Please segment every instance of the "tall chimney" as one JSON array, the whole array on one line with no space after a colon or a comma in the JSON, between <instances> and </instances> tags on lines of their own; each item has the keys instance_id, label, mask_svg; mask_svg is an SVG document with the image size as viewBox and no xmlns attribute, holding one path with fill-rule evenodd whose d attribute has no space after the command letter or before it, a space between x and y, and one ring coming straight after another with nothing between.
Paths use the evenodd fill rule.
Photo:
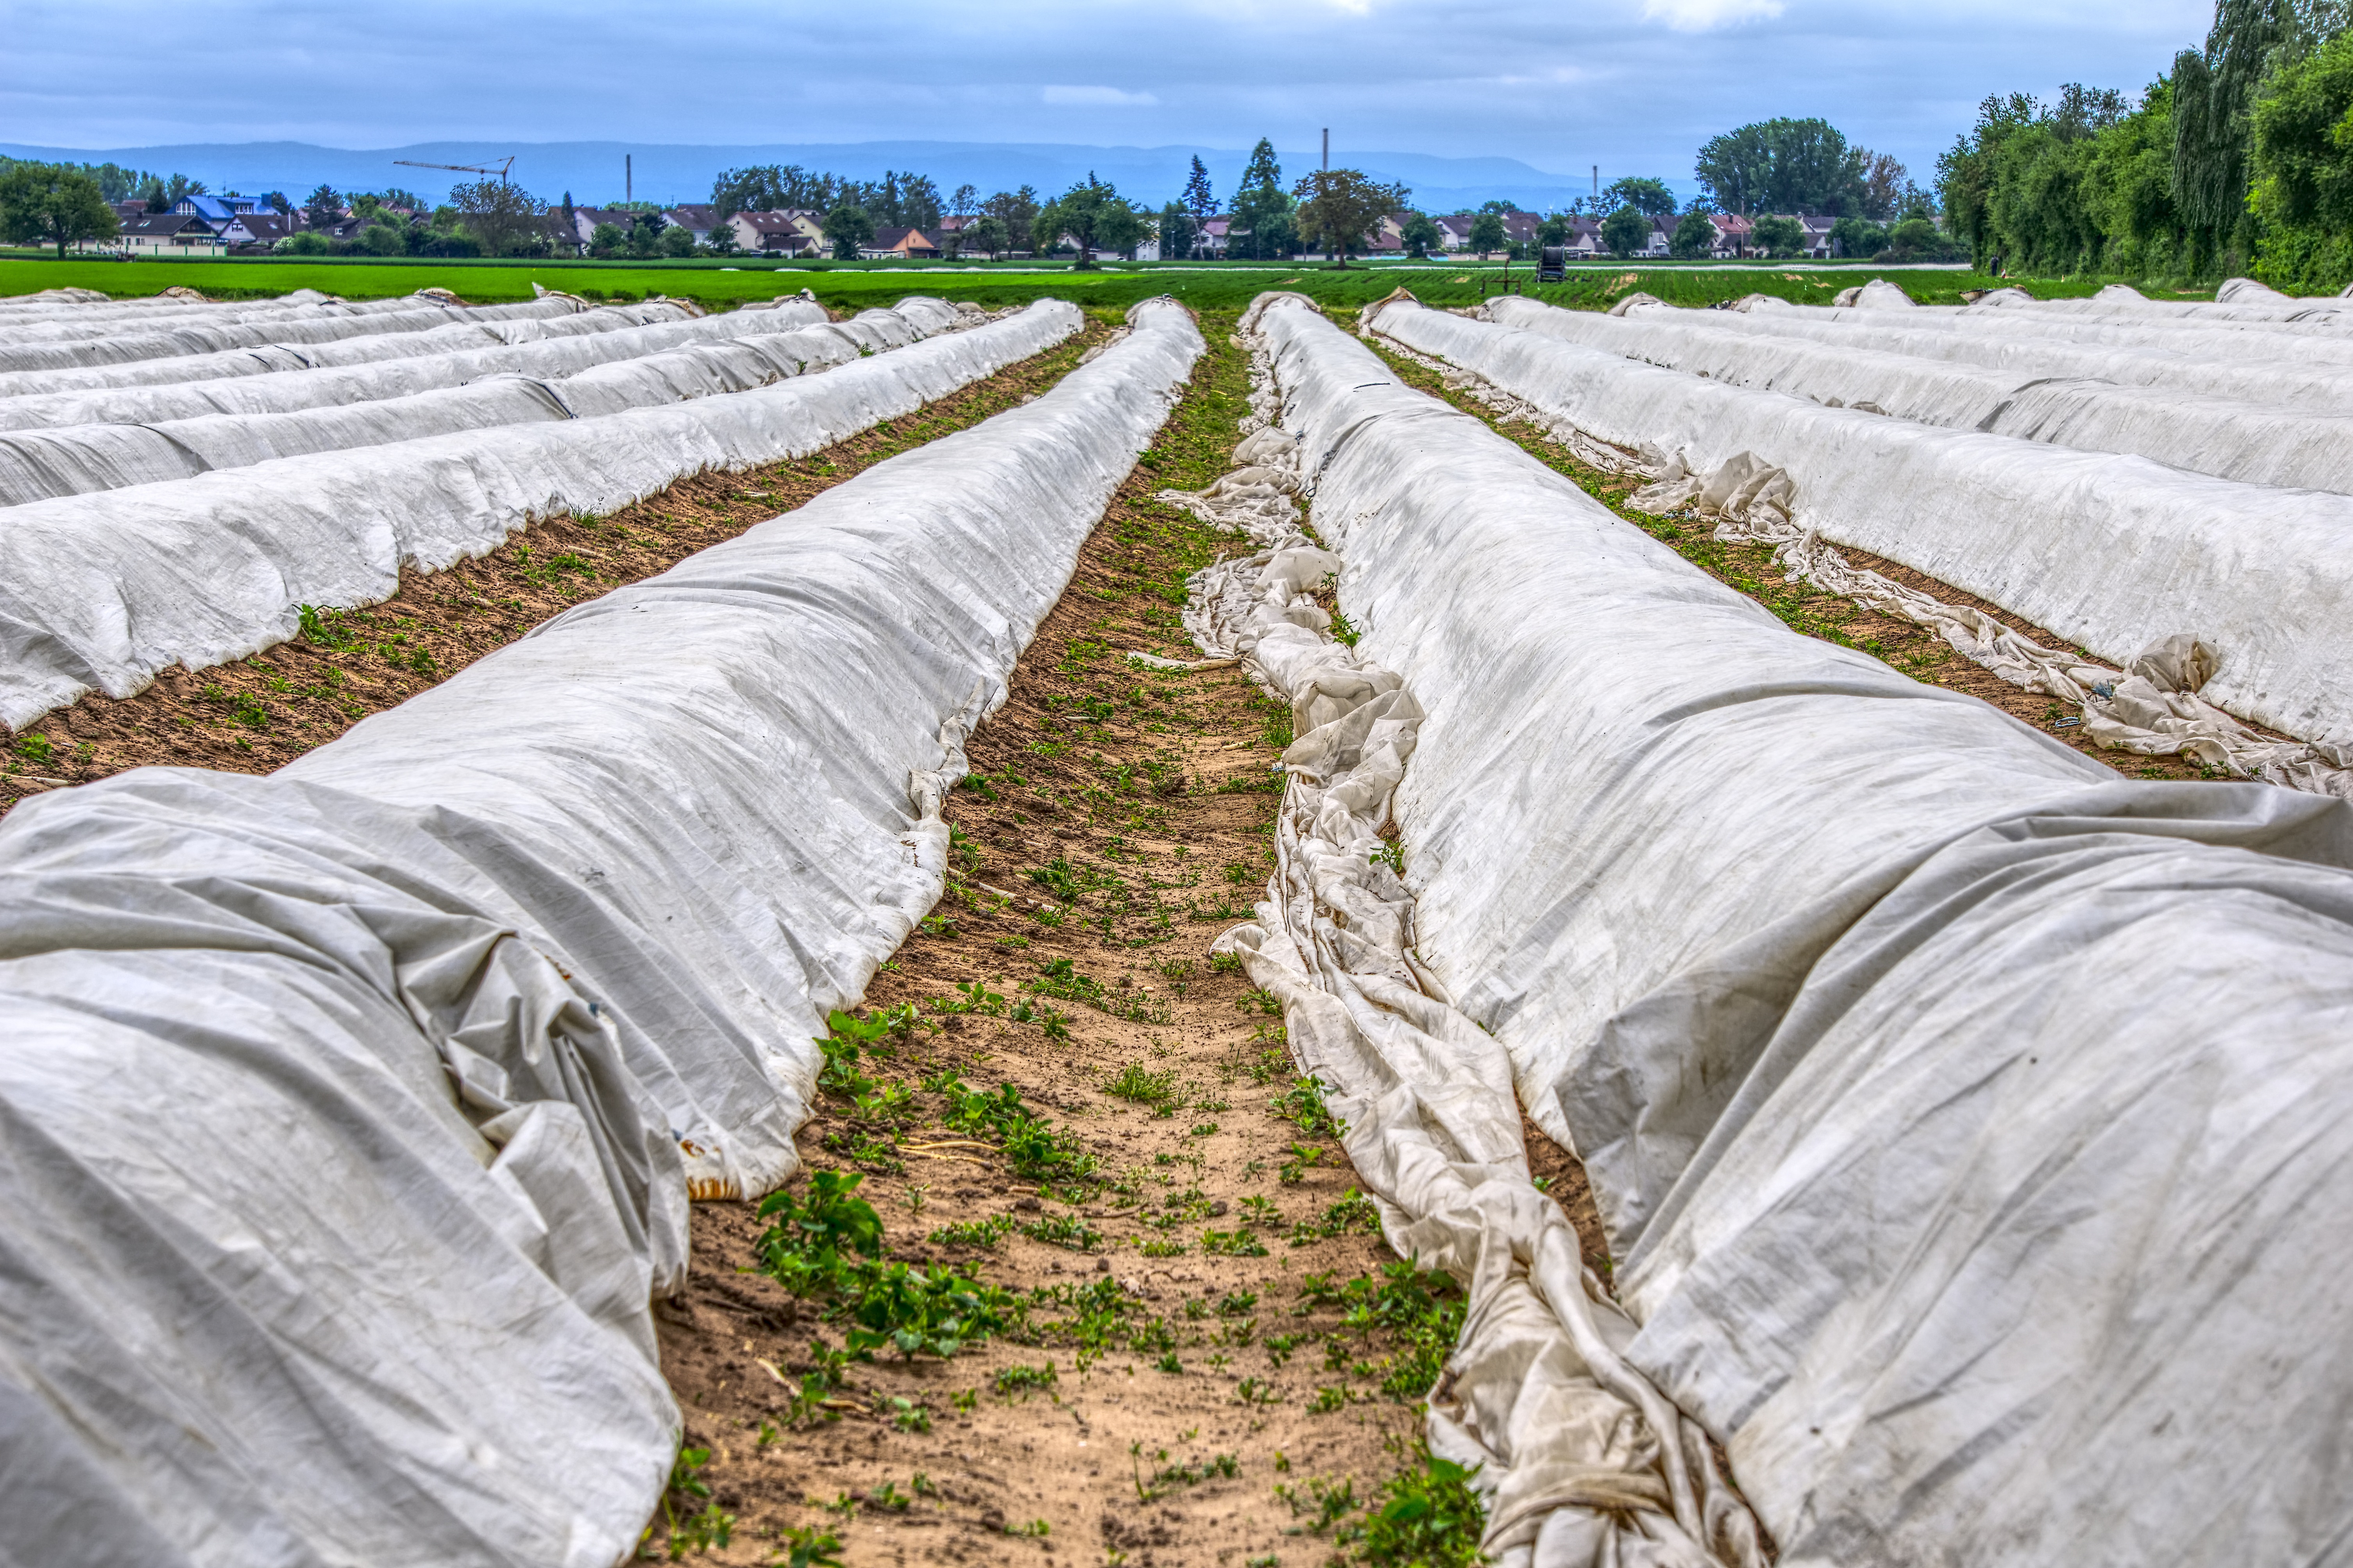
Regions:
<instances>
[{"instance_id":1,"label":"tall chimney","mask_svg":"<svg viewBox=\"0 0 2353 1568\"><path fill-rule=\"evenodd\" d=\"M633 155L625 153L625 203L633 203Z\"/></svg>"},{"instance_id":2,"label":"tall chimney","mask_svg":"<svg viewBox=\"0 0 2353 1568\"><path fill-rule=\"evenodd\" d=\"M1329 174L1329 128L1323 128L1323 169L1324 173Z\"/></svg>"}]
</instances>

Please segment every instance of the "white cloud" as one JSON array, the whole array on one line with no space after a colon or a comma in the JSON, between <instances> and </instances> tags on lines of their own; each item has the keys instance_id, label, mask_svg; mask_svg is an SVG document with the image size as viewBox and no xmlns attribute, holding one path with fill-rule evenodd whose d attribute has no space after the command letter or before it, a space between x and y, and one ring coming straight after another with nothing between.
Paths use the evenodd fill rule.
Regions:
<instances>
[{"instance_id":1,"label":"white cloud","mask_svg":"<svg viewBox=\"0 0 2353 1568\"><path fill-rule=\"evenodd\" d=\"M1131 92L1106 86L1049 85L1042 89L1042 101L1048 105L1079 107L1155 107L1160 101L1149 91Z\"/></svg>"},{"instance_id":2,"label":"white cloud","mask_svg":"<svg viewBox=\"0 0 2353 1568\"><path fill-rule=\"evenodd\" d=\"M1753 19L1779 17L1785 9L1781 0L1643 0L1642 16L1645 20L1662 21L1672 30L1693 33L1704 32Z\"/></svg>"}]
</instances>

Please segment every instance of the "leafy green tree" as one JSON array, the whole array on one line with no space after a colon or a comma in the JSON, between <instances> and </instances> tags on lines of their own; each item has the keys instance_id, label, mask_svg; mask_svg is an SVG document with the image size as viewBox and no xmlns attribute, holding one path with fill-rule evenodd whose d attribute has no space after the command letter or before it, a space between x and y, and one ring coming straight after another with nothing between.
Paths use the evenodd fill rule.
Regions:
<instances>
[{"instance_id":1,"label":"leafy green tree","mask_svg":"<svg viewBox=\"0 0 2353 1568\"><path fill-rule=\"evenodd\" d=\"M1338 169L1312 173L1299 181L1293 195L1300 200L1296 222L1302 238L1333 258L1333 265L1344 268L1350 251L1364 252L1370 247L1370 237L1385 216L1403 206L1409 194L1406 186L1375 181L1358 170Z\"/></svg>"},{"instance_id":2,"label":"leafy green tree","mask_svg":"<svg viewBox=\"0 0 2353 1568\"><path fill-rule=\"evenodd\" d=\"M1031 231L1031 226L1039 207L1038 194L1032 185L1023 184L1015 193L998 192L983 204L983 215L997 219L1003 232L993 256L1005 249L1012 248L1018 240L1025 240Z\"/></svg>"},{"instance_id":3,"label":"leafy green tree","mask_svg":"<svg viewBox=\"0 0 2353 1568\"><path fill-rule=\"evenodd\" d=\"M691 231L682 226L671 226L663 232L659 240L659 247L663 255L673 259L682 259L694 255L695 244Z\"/></svg>"},{"instance_id":4,"label":"leafy green tree","mask_svg":"<svg viewBox=\"0 0 2353 1568\"><path fill-rule=\"evenodd\" d=\"M1838 218L1832 226L1830 237L1841 256L1852 258L1869 258L1888 247L1890 236L1886 227L1864 218L1850 216Z\"/></svg>"},{"instance_id":5,"label":"leafy green tree","mask_svg":"<svg viewBox=\"0 0 2353 1568\"><path fill-rule=\"evenodd\" d=\"M2353 275L2353 35L2348 33L2281 72L2254 107L2251 121L2252 210L2263 225L2260 277L2298 291L2334 291Z\"/></svg>"},{"instance_id":6,"label":"leafy green tree","mask_svg":"<svg viewBox=\"0 0 2353 1568\"><path fill-rule=\"evenodd\" d=\"M1422 258L1442 247L1443 237L1433 219L1425 213L1415 211L1409 214L1401 228L1401 239L1408 255L1416 258Z\"/></svg>"},{"instance_id":7,"label":"leafy green tree","mask_svg":"<svg viewBox=\"0 0 2353 1568\"><path fill-rule=\"evenodd\" d=\"M1482 214L1507 215L1515 210L1509 201L1498 198L1492 198L1482 203L1477 210Z\"/></svg>"},{"instance_id":8,"label":"leafy green tree","mask_svg":"<svg viewBox=\"0 0 2353 1568\"><path fill-rule=\"evenodd\" d=\"M1570 218L1565 214L1555 213L1546 216L1537 227L1537 244L1547 247L1561 246L1567 243L1571 231Z\"/></svg>"},{"instance_id":9,"label":"leafy green tree","mask_svg":"<svg viewBox=\"0 0 2353 1568\"><path fill-rule=\"evenodd\" d=\"M1179 200L1186 212L1195 219L1197 226L1216 215L1217 209L1210 180L1205 166L1198 154L1191 158L1190 171Z\"/></svg>"},{"instance_id":10,"label":"leafy green tree","mask_svg":"<svg viewBox=\"0 0 2353 1568\"><path fill-rule=\"evenodd\" d=\"M1186 259L1192 256L1198 238L1198 229L1193 216L1180 202L1171 201L1163 209L1159 216L1160 258L1165 260Z\"/></svg>"},{"instance_id":11,"label":"leafy green tree","mask_svg":"<svg viewBox=\"0 0 2353 1568\"><path fill-rule=\"evenodd\" d=\"M272 254L293 256L325 255L332 250L332 243L322 234L310 230L302 230L291 234L278 242L272 248Z\"/></svg>"},{"instance_id":12,"label":"leafy green tree","mask_svg":"<svg viewBox=\"0 0 2353 1568\"><path fill-rule=\"evenodd\" d=\"M618 226L607 222L593 226L589 241L589 252L594 257L607 259L626 246L628 237Z\"/></svg>"},{"instance_id":13,"label":"leafy green tree","mask_svg":"<svg viewBox=\"0 0 2353 1568\"><path fill-rule=\"evenodd\" d=\"M1622 177L1606 186L1602 194L1603 200L1614 208L1630 205L1646 216L1662 216L1674 214L1679 204L1675 196L1663 182L1653 178Z\"/></svg>"},{"instance_id":14,"label":"leafy green tree","mask_svg":"<svg viewBox=\"0 0 2353 1568\"><path fill-rule=\"evenodd\" d=\"M1098 181L1092 174L1040 210L1032 222L1033 248L1041 256L1066 236L1078 246L1077 269L1092 268L1094 250L1127 251L1136 245L1146 232L1146 218L1109 183Z\"/></svg>"},{"instance_id":15,"label":"leafy green tree","mask_svg":"<svg viewBox=\"0 0 2353 1568\"><path fill-rule=\"evenodd\" d=\"M547 206L521 186L504 180L487 179L458 184L451 188L450 204L458 209L460 225L474 237L485 255L496 257L520 253L532 242L545 243L541 232L546 217Z\"/></svg>"},{"instance_id":16,"label":"leafy green tree","mask_svg":"<svg viewBox=\"0 0 2353 1568\"><path fill-rule=\"evenodd\" d=\"M1683 216L1670 237L1670 254L1687 260L1711 255L1718 238L1717 232L1706 215L1693 211Z\"/></svg>"},{"instance_id":17,"label":"leafy green tree","mask_svg":"<svg viewBox=\"0 0 2353 1568\"><path fill-rule=\"evenodd\" d=\"M1257 143L1240 178L1231 203L1232 232L1229 237L1229 251L1261 259L1271 259L1291 255L1297 247L1293 199L1282 187L1282 171L1270 140L1261 138Z\"/></svg>"},{"instance_id":18,"label":"leafy green tree","mask_svg":"<svg viewBox=\"0 0 2353 1568\"><path fill-rule=\"evenodd\" d=\"M846 203L828 212L822 223L822 232L833 248L834 259L857 260L861 248L872 241L876 229L875 221L864 207Z\"/></svg>"},{"instance_id":19,"label":"leafy green tree","mask_svg":"<svg viewBox=\"0 0 2353 1568\"><path fill-rule=\"evenodd\" d=\"M1630 205L1620 207L1602 222L1601 240L1613 255L1621 258L1630 257L1647 247L1653 229L1651 218L1635 206Z\"/></svg>"},{"instance_id":20,"label":"leafy green tree","mask_svg":"<svg viewBox=\"0 0 2353 1568\"><path fill-rule=\"evenodd\" d=\"M1482 210L1474 219L1467 237L1467 247L1477 252L1482 260L1492 252L1506 247L1507 233L1500 213Z\"/></svg>"},{"instance_id":21,"label":"leafy green tree","mask_svg":"<svg viewBox=\"0 0 2353 1568\"><path fill-rule=\"evenodd\" d=\"M1744 215L1758 212L1810 212L1835 216L1862 210L1866 163L1871 154L1849 146L1843 134L1821 119L1779 119L1748 124L1713 138L1700 149L1695 163L1695 175L1723 212Z\"/></svg>"},{"instance_id":22,"label":"leafy green tree","mask_svg":"<svg viewBox=\"0 0 2353 1568\"><path fill-rule=\"evenodd\" d=\"M994 260L1008 247L1009 238L1004 219L993 214L983 214L964 230L965 245L985 252Z\"/></svg>"},{"instance_id":23,"label":"leafy green tree","mask_svg":"<svg viewBox=\"0 0 2353 1568\"><path fill-rule=\"evenodd\" d=\"M1803 226L1791 216L1767 214L1756 219L1752 234L1753 242L1770 257L1788 258L1801 254L1806 248L1806 232Z\"/></svg>"},{"instance_id":24,"label":"leafy green tree","mask_svg":"<svg viewBox=\"0 0 2353 1568\"><path fill-rule=\"evenodd\" d=\"M16 162L0 179L0 230L16 243L55 243L61 259L69 245L81 240L112 237L119 230L116 216L96 178L68 166Z\"/></svg>"},{"instance_id":25,"label":"leafy green tree","mask_svg":"<svg viewBox=\"0 0 2353 1568\"><path fill-rule=\"evenodd\" d=\"M323 183L311 192L304 205L305 218L311 228L322 230L332 227L342 220L344 202L332 185ZM151 210L168 210L170 204L168 200L164 207L151 206Z\"/></svg>"}]
</instances>

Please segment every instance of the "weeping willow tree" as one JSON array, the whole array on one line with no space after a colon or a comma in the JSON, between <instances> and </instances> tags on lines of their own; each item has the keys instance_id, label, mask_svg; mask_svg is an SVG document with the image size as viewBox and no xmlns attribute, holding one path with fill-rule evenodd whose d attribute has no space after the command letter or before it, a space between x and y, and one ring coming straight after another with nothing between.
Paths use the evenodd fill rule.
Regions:
<instances>
[{"instance_id":1,"label":"weeping willow tree","mask_svg":"<svg viewBox=\"0 0 2353 1568\"><path fill-rule=\"evenodd\" d=\"M2172 76L2174 202L2195 248L2207 267L2218 260L2240 267L2253 248L2253 220L2248 212L2250 121L2255 103L2269 79L2344 30L2351 0L2219 0L2204 50L2184 50L2177 57Z\"/></svg>"}]
</instances>

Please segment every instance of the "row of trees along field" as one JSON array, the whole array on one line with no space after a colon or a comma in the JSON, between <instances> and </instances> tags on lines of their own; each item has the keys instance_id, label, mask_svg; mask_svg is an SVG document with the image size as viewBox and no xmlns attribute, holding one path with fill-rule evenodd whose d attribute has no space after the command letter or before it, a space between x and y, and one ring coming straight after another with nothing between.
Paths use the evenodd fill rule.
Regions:
<instances>
[{"instance_id":1,"label":"row of trees along field","mask_svg":"<svg viewBox=\"0 0 2353 1568\"><path fill-rule=\"evenodd\" d=\"M1949 226L1984 262L1999 258L2011 272L2088 272L2191 279L2248 272L2283 289L2306 293L2337 289L2353 279L2353 5L2347 0L2220 0L2203 48L2184 49L2135 104L2123 91L2069 84L2052 104L2019 93L1985 99L1977 122L1939 162L1938 179Z\"/></svg>"}]
</instances>

